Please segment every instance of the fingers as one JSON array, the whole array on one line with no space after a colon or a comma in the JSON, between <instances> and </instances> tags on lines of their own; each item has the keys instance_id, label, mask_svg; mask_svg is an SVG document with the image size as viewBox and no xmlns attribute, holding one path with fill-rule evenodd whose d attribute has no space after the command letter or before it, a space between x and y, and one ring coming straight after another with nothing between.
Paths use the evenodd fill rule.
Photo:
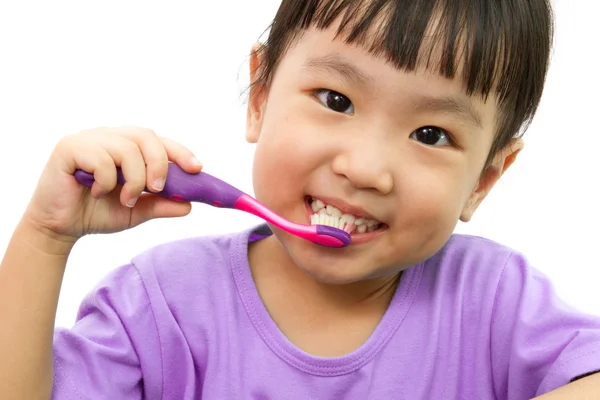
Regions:
<instances>
[{"instance_id":1,"label":"fingers","mask_svg":"<svg viewBox=\"0 0 600 400\"><path fill-rule=\"evenodd\" d=\"M139 225L149 220L159 218L165 218L182 217L188 215L192 208L191 204L188 202L175 202L158 196L143 194L139 199L136 206L132 211L131 224L130 228Z\"/></svg>"},{"instance_id":2,"label":"fingers","mask_svg":"<svg viewBox=\"0 0 600 400\"><path fill-rule=\"evenodd\" d=\"M139 197L146 186L147 176L145 160L141 150L135 143L122 136L116 135L105 135L98 138L98 144L112 157L113 161L112 169L115 170L117 166L121 167L125 182L120 194L120 203L128 207L134 207Z\"/></svg>"},{"instance_id":3,"label":"fingers","mask_svg":"<svg viewBox=\"0 0 600 400\"><path fill-rule=\"evenodd\" d=\"M117 175L113 158L103 147L92 141L85 140L79 135L72 135L64 138L58 144L56 150L57 155L67 163L66 168L68 174L77 169L81 169L94 175L94 183L91 189L91 193L93 197L98 198L110 192L115 188L117 181Z\"/></svg>"},{"instance_id":4,"label":"fingers","mask_svg":"<svg viewBox=\"0 0 600 400\"><path fill-rule=\"evenodd\" d=\"M148 129L133 127L123 128L101 128L83 132L71 138L70 150L76 166L71 166L70 171L79 168L94 174L95 183L92 187L92 195L97 198L111 192L117 186L116 171L116 166L121 168L125 181L119 199L121 204L128 207L134 207L145 189L156 193L161 191L164 187L167 176L169 161L177 163L181 168L190 173L197 173L202 169L202 165L195 157L192 152L182 145L170 139L159 137L152 131Z\"/></svg>"},{"instance_id":5,"label":"fingers","mask_svg":"<svg viewBox=\"0 0 600 400\"><path fill-rule=\"evenodd\" d=\"M177 164L188 173L196 173L201 170L202 165L190 150L176 141L166 138L157 136L153 131L147 129L146 128L120 128L119 134L136 143L141 150L143 156L146 164L147 178L147 186L151 191L158 192L163 189L167 175L169 160Z\"/></svg>"},{"instance_id":6,"label":"fingers","mask_svg":"<svg viewBox=\"0 0 600 400\"><path fill-rule=\"evenodd\" d=\"M122 128L116 133L127 139L136 145L140 150L146 166L146 185L148 189L154 192L160 192L164 187L168 169L169 158L166 150L162 143L153 131L141 128Z\"/></svg>"},{"instance_id":7,"label":"fingers","mask_svg":"<svg viewBox=\"0 0 600 400\"><path fill-rule=\"evenodd\" d=\"M196 173L200 172L202 168L202 164L189 149L177 142L167 138L160 138L161 141L167 153L168 159L177 164L188 173Z\"/></svg>"}]
</instances>

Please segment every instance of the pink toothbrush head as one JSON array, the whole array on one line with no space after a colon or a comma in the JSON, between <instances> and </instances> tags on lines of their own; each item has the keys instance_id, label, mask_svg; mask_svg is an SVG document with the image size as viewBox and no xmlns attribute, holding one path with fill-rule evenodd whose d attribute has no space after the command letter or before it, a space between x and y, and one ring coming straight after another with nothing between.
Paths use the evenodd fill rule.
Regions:
<instances>
[{"instance_id":1,"label":"pink toothbrush head","mask_svg":"<svg viewBox=\"0 0 600 400\"><path fill-rule=\"evenodd\" d=\"M252 197L223 181L204 172L196 174L190 174L184 171L176 164L170 163L164 189L158 195L177 201L199 202L220 208L226 208L235 209L247 212L261 218L287 232L317 244L328 247L347 247L350 243L350 234L343 230L323 225L303 225L288 220L280 216ZM77 181L82 184L91 187L94 181L93 175L82 170L77 170L74 175ZM124 177L120 169L117 169L117 182L122 186L125 182Z\"/></svg>"}]
</instances>

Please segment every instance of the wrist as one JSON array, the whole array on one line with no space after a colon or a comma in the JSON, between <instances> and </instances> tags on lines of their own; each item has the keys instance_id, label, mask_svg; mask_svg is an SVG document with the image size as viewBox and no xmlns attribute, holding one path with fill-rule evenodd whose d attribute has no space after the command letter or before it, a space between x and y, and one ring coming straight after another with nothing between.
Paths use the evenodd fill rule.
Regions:
<instances>
[{"instance_id":1,"label":"wrist","mask_svg":"<svg viewBox=\"0 0 600 400\"><path fill-rule=\"evenodd\" d=\"M24 216L15 229L14 238L25 243L36 251L47 255L59 257L68 257L78 238L58 234L49 229L39 225Z\"/></svg>"}]
</instances>

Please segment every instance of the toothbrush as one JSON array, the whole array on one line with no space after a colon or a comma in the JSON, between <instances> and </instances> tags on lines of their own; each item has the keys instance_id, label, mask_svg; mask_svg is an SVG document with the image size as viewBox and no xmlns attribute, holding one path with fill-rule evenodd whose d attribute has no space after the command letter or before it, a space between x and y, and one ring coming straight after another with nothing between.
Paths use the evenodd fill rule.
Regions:
<instances>
[{"instance_id":1,"label":"toothbrush","mask_svg":"<svg viewBox=\"0 0 600 400\"><path fill-rule=\"evenodd\" d=\"M249 213L261 218L283 230L291 234L320 245L328 247L347 247L350 243L350 234L343 230L334 227L323 225L304 225L292 222L280 216L252 197L227 183L204 172L190 174L182 170L177 164L169 163L167 177L164 189L156 194L175 201L186 202L199 202L219 208L235 209ZM74 175L77 181L86 186L91 187L94 181L93 175L82 170L77 170ZM121 169L117 167L117 183L122 186L125 182ZM146 187L145 192L150 192Z\"/></svg>"}]
</instances>

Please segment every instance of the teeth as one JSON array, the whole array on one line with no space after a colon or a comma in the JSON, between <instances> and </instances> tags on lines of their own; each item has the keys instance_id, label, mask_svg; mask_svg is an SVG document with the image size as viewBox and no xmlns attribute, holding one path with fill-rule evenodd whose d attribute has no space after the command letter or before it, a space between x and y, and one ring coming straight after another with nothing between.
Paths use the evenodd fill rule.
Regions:
<instances>
[{"instance_id":1,"label":"teeth","mask_svg":"<svg viewBox=\"0 0 600 400\"><path fill-rule=\"evenodd\" d=\"M356 218L355 216L348 214L343 214L340 210L333 206L324 204L321 200L316 199L311 202L310 206L314 213L311 217L311 224L316 225L316 224L329 226L344 230L350 233L356 231L359 233L371 232L377 230L381 224L375 220L368 220L364 218Z\"/></svg>"},{"instance_id":2,"label":"teeth","mask_svg":"<svg viewBox=\"0 0 600 400\"><path fill-rule=\"evenodd\" d=\"M341 217L341 222L342 222L348 225L354 224L356 219L353 215L347 214L343 214Z\"/></svg>"},{"instance_id":3,"label":"teeth","mask_svg":"<svg viewBox=\"0 0 600 400\"><path fill-rule=\"evenodd\" d=\"M327 210L327 214L335 217L340 218L342 215L341 211L335 207L330 205L325 206Z\"/></svg>"},{"instance_id":4,"label":"teeth","mask_svg":"<svg viewBox=\"0 0 600 400\"><path fill-rule=\"evenodd\" d=\"M317 199L317 200L312 201L311 207L312 209L315 213L324 208L325 208L325 204L320 200Z\"/></svg>"}]
</instances>

